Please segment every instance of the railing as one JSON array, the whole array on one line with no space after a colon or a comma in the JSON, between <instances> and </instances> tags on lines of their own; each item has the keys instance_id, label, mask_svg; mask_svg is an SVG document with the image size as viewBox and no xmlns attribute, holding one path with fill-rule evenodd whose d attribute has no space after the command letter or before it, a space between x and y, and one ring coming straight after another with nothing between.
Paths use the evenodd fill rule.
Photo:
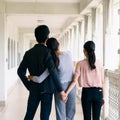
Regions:
<instances>
[{"instance_id":1,"label":"railing","mask_svg":"<svg viewBox=\"0 0 120 120\"><path fill-rule=\"evenodd\" d=\"M115 71L105 70L105 104L102 110L101 117L102 120L120 120L120 71L118 70Z\"/></svg>"}]
</instances>

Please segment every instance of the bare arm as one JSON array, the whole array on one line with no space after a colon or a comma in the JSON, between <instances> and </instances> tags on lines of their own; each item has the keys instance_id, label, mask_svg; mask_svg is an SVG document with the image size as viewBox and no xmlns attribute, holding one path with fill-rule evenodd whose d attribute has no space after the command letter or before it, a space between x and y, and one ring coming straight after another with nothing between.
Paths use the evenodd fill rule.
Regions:
<instances>
[{"instance_id":1,"label":"bare arm","mask_svg":"<svg viewBox=\"0 0 120 120\"><path fill-rule=\"evenodd\" d=\"M71 83L66 92L67 97L68 95L74 87L76 85L78 78L77 76L74 76L72 83Z\"/></svg>"},{"instance_id":2,"label":"bare arm","mask_svg":"<svg viewBox=\"0 0 120 120\"><path fill-rule=\"evenodd\" d=\"M34 81L35 82L40 83L44 81L49 75L50 74L47 68L40 76L33 76L29 75L28 77L29 79Z\"/></svg>"},{"instance_id":3,"label":"bare arm","mask_svg":"<svg viewBox=\"0 0 120 120\"><path fill-rule=\"evenodd\" d=\"M78 80L79 76L78 74L80 74L80 64L78 62L75 69L75 72L72 83L71 83L66 92L66 95L68 95L74 87L76 84ZM77 73L77 74L76 75L76 73Z\"/></svg>"}]
</instances>

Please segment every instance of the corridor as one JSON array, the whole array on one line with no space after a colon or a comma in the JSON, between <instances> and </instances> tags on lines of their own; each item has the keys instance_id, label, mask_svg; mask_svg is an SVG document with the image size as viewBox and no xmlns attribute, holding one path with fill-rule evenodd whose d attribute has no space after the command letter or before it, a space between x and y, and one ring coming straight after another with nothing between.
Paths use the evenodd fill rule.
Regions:
<instances>
[{"instance_id":1,"label":"corridor","mask_svg":"<svg viewBox=\"0 0 120 120\"><path fill-rule=\"evenodd\" d=\"M99 59L103 63L105 76L104 76L105 98L104 96L105 102L103 109L102 107L101 116L101 120L120 120L120 0L0 0L0 120L23 120L26 108L27 102L28 93L24 87L21 83L17 74L17 70L25 52L31 48L36 44L36 40L34 35L34 31L37 26L43 24L47 25L50 29L50 33L49 37L55 37L59 41L60 45L60 49L64 51L69 51L71 52L74 65L85 57L83 53L83 46L85 42L91 40L95 42L96 48L95 50L96 54L96 58ZM76 98L76 111L75 120L83 120L80 100L81 93L81 89L77 87L77 96L80 98ZM56 120L55 116L54 101L51 114L51 120ZM35 117L35 120L39 120L39 107Z\"/></svg>"}]
</instances>

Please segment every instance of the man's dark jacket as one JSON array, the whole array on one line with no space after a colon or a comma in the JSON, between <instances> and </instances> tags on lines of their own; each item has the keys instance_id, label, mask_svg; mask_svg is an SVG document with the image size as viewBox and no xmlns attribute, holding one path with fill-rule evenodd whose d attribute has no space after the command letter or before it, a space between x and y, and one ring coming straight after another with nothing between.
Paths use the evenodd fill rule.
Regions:
<instances>
[{"instance_id":1,"label":"man's dark jacket","mask_svg":"<svg viewBox=\"0 0 120 120\"><path fill-rule=\"evenodd\" d=\"M56 86L56 88L59 92L63 90L61 85L60 82L56 68L52 58L51 52L47 47L42 44L36 44L34 47L27 51L26 52L23 58L23 60L22 60L17 72L23 83L29 91L34 92L49 93L53 93L55 88ZM29 74L34 76L38 76L42 74L47 67L50 73L50 75L41 83L36 83L32 81L29 81L26 75L27 69L28 69Z\"/></svg>"}]
</instances>

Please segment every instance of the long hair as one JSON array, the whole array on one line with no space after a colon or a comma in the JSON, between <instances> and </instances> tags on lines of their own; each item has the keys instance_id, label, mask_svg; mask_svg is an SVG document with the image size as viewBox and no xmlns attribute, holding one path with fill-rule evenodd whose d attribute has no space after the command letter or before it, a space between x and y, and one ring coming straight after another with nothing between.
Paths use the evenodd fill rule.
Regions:
<instances>
[{"instance_id":1,"label":"long hair","mask_svg":"<svg viewBox=\"0 0 120 120\"><path fill-rule=\"evenodd\" d=\"M58 49L59 44L57 40L58 39L51 37L53 38L49 38L46 43L47 46L50 50L51 48L52 54L52 55L56 68L58 69L59 62L59 58L58 57L55 53Z\"/></svg>"},{"instance_id":2,"label":"long hair","mask_svg":"<svg viewBox=\"0 0 120 120\"><path fill-rule=\"evenodd\" d=\"M92 41L88 41L84 44L84 48L87 52L88 56L88 60L91 70L92 70L96 68L95 64L96 58L94 50L95 52L95 43Z\"/></svg>"}]
</instances>

